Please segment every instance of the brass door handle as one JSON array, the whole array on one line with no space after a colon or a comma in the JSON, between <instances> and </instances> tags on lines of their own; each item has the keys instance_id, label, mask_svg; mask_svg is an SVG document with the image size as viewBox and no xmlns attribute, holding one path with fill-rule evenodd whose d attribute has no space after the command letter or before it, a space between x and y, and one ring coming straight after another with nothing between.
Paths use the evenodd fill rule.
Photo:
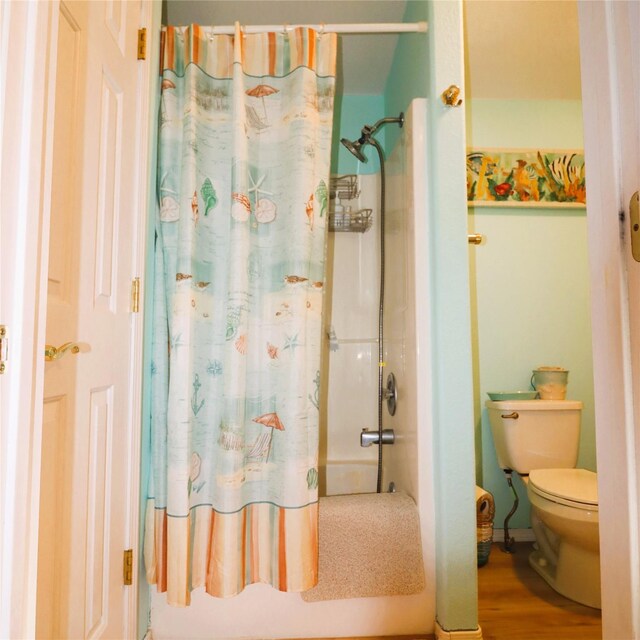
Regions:
<instances>
[{"instance_id":1,"label":"brass door handle","mask_svg":"<svg viewBox=\"0 0 640 640\"><path fill-rule=\"evenodd\" d=\"M52 361L60 359L63 356L69 351L74 354L79 353L80 349L77 343L72 342L68 342L58 347L51 345L45 345L45 361Z\"/></svg>"},{"instance_id":2,"label":"brass door handle","mask_svg":"<svg viewBox=\"0 0 640 640\"><path fill-rule=\"evenodd\" d=\"M474 234L468 234L468 243L471 244L478 245L482 244L484 237L482 234L476 234L478 233Z\"/></svg>"},{"instance_id":3,"label":"brass door handle","mask_svg":"<svg viewBox=\"0 0 640 640\"><path fill-rule=\"evenodd\" d=\"M519 418L519 414L515 411L509 414L503 414L500 416L504 419L517 419Z\"/></svg>"}]
</instances>

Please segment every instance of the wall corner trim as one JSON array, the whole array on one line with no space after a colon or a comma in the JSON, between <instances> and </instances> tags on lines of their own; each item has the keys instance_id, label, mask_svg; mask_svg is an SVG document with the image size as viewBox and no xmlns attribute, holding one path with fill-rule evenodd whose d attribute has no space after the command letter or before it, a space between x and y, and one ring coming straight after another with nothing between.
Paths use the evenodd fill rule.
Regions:
<instances>
[{"instance_id":1,"label":"wall corner trim","mask_svg":"<svg viewBox=\"0 0 640 640\"><path fill-rule=\"evenodd\" d=\"M435 636L436 640L483 640L482 631L480 627L473 630L458 630L450 631L444 630L436 619L435 626Z\"/></svg>"}]
</instances>

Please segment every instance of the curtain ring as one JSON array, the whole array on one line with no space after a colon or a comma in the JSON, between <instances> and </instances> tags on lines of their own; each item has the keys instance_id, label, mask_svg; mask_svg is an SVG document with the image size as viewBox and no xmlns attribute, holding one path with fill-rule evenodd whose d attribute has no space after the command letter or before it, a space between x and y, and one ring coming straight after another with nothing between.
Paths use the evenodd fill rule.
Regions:
<instances>
[{"instance_id":1,"label":"curtain ring","mask_svg":"<svg viewBox=\"0 0 640 640\"><path fill-rule=\"evenodd\" d=\"M325 23L321 23L320 26L319 33L320 35L324 35L325 31Z\"/></svg>"},{"instance_id":2,"label":"curtain ring","mask_svg":"<svg viewBox=\"0 0 640 640\"><path fill-rule=\"evenodd\" d=\"M283 26L283 33L285 36L289 32L290 26L289 28L289 23L284 23Z\"/></svg>"}]
</instances>

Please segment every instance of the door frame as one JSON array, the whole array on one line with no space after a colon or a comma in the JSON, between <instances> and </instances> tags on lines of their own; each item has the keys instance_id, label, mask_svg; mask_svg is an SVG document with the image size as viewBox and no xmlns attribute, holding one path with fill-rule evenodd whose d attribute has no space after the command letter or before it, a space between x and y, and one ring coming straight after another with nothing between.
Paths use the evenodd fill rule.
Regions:
<instances>
[{"instance_id":1,"label":"door frame","mask_svg":"<svg viewBox=\"0 0 640 640\"><path fill-rule=\"evenodd\" d=\"M35 628L41 428L44 366L36 355L43 352L46 300L46 265L48 261L48 234L52 145L52 118L56 67L51 44L57 36L58 18L58 3L4 3L0 27L4 45L0 51L0 67L6 83L0 114L2 124L0 182L3 278L0 288L0 323L7 325L8 339L10 346L6 372L0 377L1 462L0 605L0 638L35 637ZM36 61L47 61L43 73ZM12 68L21 73L9 73Z\"/></svg>"},{"instance_id":2,"label":"door frame","mask_svg":"<svg viewBox=\"0 0 640 640\"><path fill-rule=\"evenodd\" d=\"M636 290L640 268L630 256L629 229L629 194L640 187L638 122L633 122L632 107L638 105L637 89L630 74L627 81L620 82L621 68L637 74L640 67L628 29L620 27L627 22L628 3L578 2L584 133L588 195L587 219L588 223L598 477L603 639L640 639L640 533L638 512L640 444L638 436L640 392L637 348L639 319L633 320L633 307L638 308L640 291Z\"/></svg>"},{"instance_id":3,"label":"door frame","mask_svg":"<svg viewBox=\"0 0 640 640\"><path fill-rule=\"evenodd\" d=\"M60 0L48 2L3 2L0 11L0 75L6 79L0 91L0 239L2 251L2 267L0 274L0 323L7 325L10 349L6 372L0 378L0 638L35 637L43 389L48 260L58 23ZM147 54L147 60L138 63L137 117L139 137L135 144L138 178L137 210L130 213L136 217L134 271L143 282L147 233L150 109L153 56ZM132 380L137 380L130 405L131 430L129 475L130 501L128 546L134 550L134 564L139 560L139 472L142 393L143 294L140 312L133 317L132 340L135 348L131 364ZM132 586L127 595L127 623L128 637L135 638L137 633L137 573L134 569ZM153 34L156 0L138 0L140 9L140 27L146 26L150 42L157 44Z\"/></svg>"}]
</instances>

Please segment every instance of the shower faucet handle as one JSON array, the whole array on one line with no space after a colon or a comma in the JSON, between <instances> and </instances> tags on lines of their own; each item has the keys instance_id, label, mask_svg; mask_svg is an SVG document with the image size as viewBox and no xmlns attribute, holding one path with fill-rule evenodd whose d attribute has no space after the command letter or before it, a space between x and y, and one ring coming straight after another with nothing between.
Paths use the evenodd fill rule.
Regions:
<instances>
[{"instance_id":1,"label":"shower faucet handle","mask_svg":"<svg viewBox=\"0 0 640 640\"><path fill-rule=\"evenodd\" d=\"M363 428L360 435L360 443L361 447L368 447L374 444L380 444L379 439L379 432ZM382 444L385 445L394 444L395 440L395 434L393 429L383 429L382 434Z\"/></svg>"}]
</instances>

